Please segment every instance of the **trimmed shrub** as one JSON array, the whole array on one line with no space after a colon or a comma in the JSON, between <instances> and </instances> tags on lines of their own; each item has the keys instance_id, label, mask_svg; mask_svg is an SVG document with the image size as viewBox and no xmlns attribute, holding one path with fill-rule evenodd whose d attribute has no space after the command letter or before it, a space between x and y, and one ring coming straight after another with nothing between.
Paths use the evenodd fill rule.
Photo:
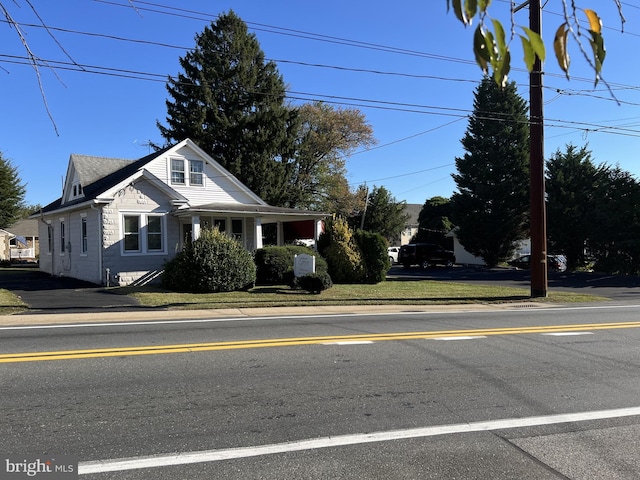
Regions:
<instances>
[{"instance_id":1,"label":"trimmed shrub","mask_svg":"<svg viewBox=\"0 0 640 480\"><path fill-rule=\"evenodd\" d=\"M323 291L332 287L333 285L331 278L327 272L316 273L303 276L297 279L297 283L300 288L307 291L311 293L319 294Z\"/></svg>"},{"instance_id":2,"label":"trimmed shrub","mask_svg":"<svg viewBox=\"0 0 640 480\"><path fill-rule=\"evenodd\" d=\"M353 237L353 233L346 222L341 219L337 219L326 223L326 231L321 237L321 244L324 248L323 253L328 265L328 271L334 283L341 283L345 284L354 283L362 283L364 276L364 270L360 250Z\"/></svg>"},{"instance_id":3,"label":"trimmed shrub","mask_svg":"<svg viewBox=\"0 0 640 480\"><path fill-rule=\"evenodd\" d=\"M318 244L319 251L327 260L330 275L334 283L378 283L385 280L387 273L391 266L388 257L386 240L378 233L358 230L354 235L346 221L339 219L326 221L325 226L325 232L320 237Z\"/></svg>"},{"instance_id":4,"label":"trimmed shrub","mask_svg":"<svg viewBox=\"0 0 640 480\"><path fill-rule=\"evenodd\" d=\"M316 273L327 272L327 263L319 254L309 247L289 245L287 246L271 246L258 249L255 254L255 259L257 274L257 278L256 283L262 285L292 285L294 281L294 259L296 255L303 254L314 255L316 264Z\"/></svg>"},{"instance_id":5,"label":"trimmed shrub","mask_svg":"<svg viewBox=\"0 0 640 480\"><path fill-rule=\"evenodd\" d=\"M256 283L259 285L278 285L290 282L293 270L293 260L290 253L285 247L275 246L269 246L257 250L254 257L256 266Z\"/></svg>"},{"instance_id":6,"label":"trimmed shrub","mask_svg":"<svg viewBox=\"0 0 640 480\"><path fill-rule=\"evenodd\" d=\"M162 285L168 289L180 292L201 293L209 293L224 292L249 289L254 285L256 278L256 267L252 256L238 241L215 229L204 229L198 239L185 245L184 249L170 261L166 263L162 278Z\"/></svg>"},{"instance_id":7,"label":"trimmed shrub","mask_svg":"<svg viewBox=\"0 0 640 480\"><path fill-rule=\"evenodd\" d=\"M387 251L387 241L378 233L360 230L355 233L354 238L361 251L364 273L363 282L372 284L384 281L391 266Z\"/></svg>"}]
</instances>

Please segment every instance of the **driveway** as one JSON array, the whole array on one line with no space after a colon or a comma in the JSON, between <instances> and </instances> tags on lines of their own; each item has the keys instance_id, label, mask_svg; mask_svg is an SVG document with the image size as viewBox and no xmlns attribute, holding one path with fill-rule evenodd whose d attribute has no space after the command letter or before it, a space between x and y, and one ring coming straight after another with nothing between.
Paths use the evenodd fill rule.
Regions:
<instances>
[{"instance_id":1,"label":"driveway","mask_svg":"<svg viewBox=\"0 0 640 480\"><path fill-rule=\"evenodd\" d=\"M35 269L4 269L0 275L0 288L8 290L22 299L30 307L24 314L45 313L84 313L114 311L127 311L143 309L136 300L128 296L114 293L98 285L70 278L60 277L54 277Z\"/></svg>"}]
</instances>

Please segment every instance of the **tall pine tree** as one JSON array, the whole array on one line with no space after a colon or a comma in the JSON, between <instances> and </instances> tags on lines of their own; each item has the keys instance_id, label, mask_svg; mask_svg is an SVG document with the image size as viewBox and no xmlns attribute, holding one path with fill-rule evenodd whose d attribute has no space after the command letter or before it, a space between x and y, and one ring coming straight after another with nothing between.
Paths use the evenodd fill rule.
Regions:
<instances>
[{"instance_id":1,"label":"tall pine tree","mask_svg":"<svg viewBox=\"0 0 640 480\"><path fill-rule=\"evenodd\" d=\"M552 252L565 254L567 258L567 268L572 271L587 264L586 252L588 241L594 229L594 213L599 202L597 195L600 190L599 185L606 184L607 169L602 165L598 166L594 164L589 150L584 146L578 149L572 144L566 146L566 152L558 151L546 162L547 172L546 176L547 210L547 229ZM602 228L598 224L597 229Z\"/></svg>"},{"instance_id":2,"label":"tall pine tree","mask_svg":"<svg viewBox=\"0 0 640 480\"><path fill-rule=\"evenodd\" d=\"M290 160L297 128L295 111L285 106L285 84L274 62L267 62L255 35L249 33L246 23L231 11L220 17L195 38L196 47L178 60L183 70L176 78L170 77L167 86L170 99L166 101L167 111L166 126L157 123L163 138L170 144L189 137L259 196L269 203L279 205L283 203L282 195L288 182L286 165Z\"/></svg>"},{"instance_id":3,"label":"tall pine tree","mask_svg":"<svg viewBox=\"0 0 640 480\"><path fill-rule=\"evenodd\" d=\"M0 151L0 228L8 228L21 218L24 208L24 198L26 189L19 176L17 168L13 166L9 160L3 157Z\"/></svg>"},{"instance_id":4,"label":"tall pine tree","mask_svg":"<svg viewBox=\"0 0 640 480\"><path fill-rule=\"evenodd\" d=\"M510 258L514 251L514 243L527 237L529 204L529 155L527 103L517 92L515 83L511 82L501 89L492 79L485 77L475 91L473 115L469 119L467 130L461 141L465 151L464 156L455 160L458 173L452 175L458 189L451 198L453 219L458 238L467 251L482 258L491 267Z\"/></svg>"}]
</instances>

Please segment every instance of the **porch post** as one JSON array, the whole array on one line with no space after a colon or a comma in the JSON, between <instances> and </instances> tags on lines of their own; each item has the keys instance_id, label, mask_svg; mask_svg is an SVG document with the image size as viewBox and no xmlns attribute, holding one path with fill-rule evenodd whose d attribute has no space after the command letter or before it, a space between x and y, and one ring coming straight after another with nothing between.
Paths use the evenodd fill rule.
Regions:
<instances>
[{"instance_id":1,"label":"porch post","mask_svg":"<svg viewBox=\"0 0 640 480\"><path fill-rule=\"evenodd\" d=\"M195 241L198 237L199 239L201 229L200 228L200 216L198 215L192 215L192 240Z\"/></svg>"},{"instance_id":2,"label":"porch post","mask_svg":"<svg viewBox=\"0 0 640 480\"><path fill-rule=\"evenodd\" d=\"M263 248L262 236L262 229L261 220L260 216L255 218L254 227L254 242L256 250L262 248Z\"/></svg>"},{"instance_id":3,"label":"porch post","mask_svg":"<svg viewBox=\"0 0 640 480\"><path fill-rule=\"evenodd\" d=\"M280 221L276 223L277 228L276 231L277 232L276 245L280 246L283 245L283 238L282 225L282 221L281 223Z\"/></svg>"}]
</instances>

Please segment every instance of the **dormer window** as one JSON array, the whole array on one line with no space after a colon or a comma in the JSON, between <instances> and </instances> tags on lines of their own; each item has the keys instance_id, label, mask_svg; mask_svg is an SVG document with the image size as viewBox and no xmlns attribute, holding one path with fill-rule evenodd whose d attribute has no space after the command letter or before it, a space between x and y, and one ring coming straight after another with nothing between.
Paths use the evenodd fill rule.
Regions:
<instances>
[{"instance_id":1,"label":"dormer window","mask_svg":"<svg viewBox=\"0 0 640 480\"><path fill-rule=\"evenodd\" d=\"M72 198L76 198L83 195L83 192L81 184L77 183L72 186Z\"/></svg>"}]
</instances>

